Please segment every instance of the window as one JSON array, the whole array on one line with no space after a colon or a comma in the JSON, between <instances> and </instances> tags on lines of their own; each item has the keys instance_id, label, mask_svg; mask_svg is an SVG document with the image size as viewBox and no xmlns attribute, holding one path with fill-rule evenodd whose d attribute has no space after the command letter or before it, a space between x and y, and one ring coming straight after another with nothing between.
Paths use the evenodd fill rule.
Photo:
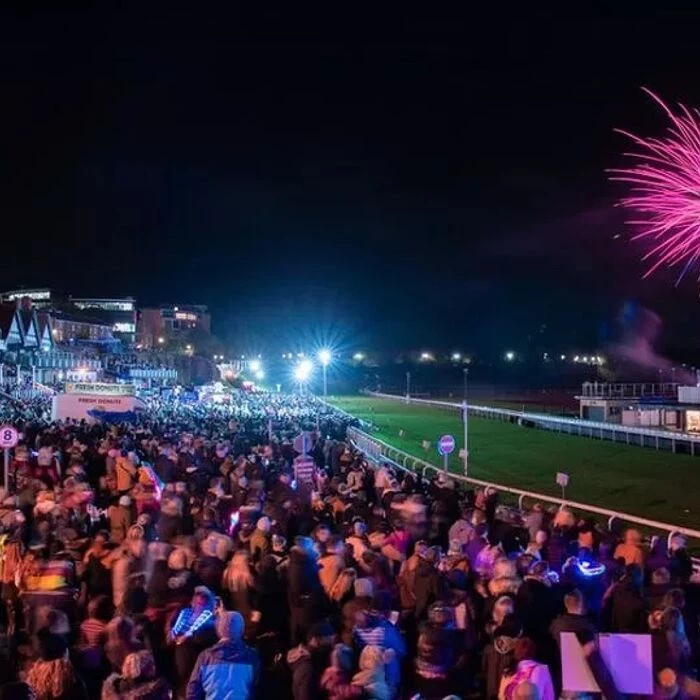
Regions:
<instances>
[{"instance_id":1,"label":"window","mask_svg":"<svg viewBox=\"0 0 700 700\"><path fill-rule=\"evenodd\" d=\"M117 322L113 324L112 329L114 332L125 333L135 333L135 324L128 322Z\"/></svg>"}]
</instances>

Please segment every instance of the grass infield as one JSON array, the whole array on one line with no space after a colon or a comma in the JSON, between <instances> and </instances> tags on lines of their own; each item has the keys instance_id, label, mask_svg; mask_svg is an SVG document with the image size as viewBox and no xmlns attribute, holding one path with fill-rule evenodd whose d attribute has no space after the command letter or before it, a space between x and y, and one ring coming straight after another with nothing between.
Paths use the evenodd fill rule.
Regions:
<instances>
[{"instance_id":1,"label":"grass infield","mask_svg":"<svg viewBox=\"0 0 700 700\"><path fill-rule=\"evenodd\" d=\"M566 472L571 476L566 495L568 499L700 530L700 458L524 427L500 421L469 417L469 476L554 496L561 496L561 490L555 483L556 472ZM365 397L330 397L329 402L359 418L372 422L378 429L374 434L387 443L439 466L443 462L435 448L440 435L452 434L458 445L449 461L450 470L461 475L463 468L457 452L463 447L463 429L459 412L422 405L410 405L397 401ZM422 442L430 441L429 451L423 450Z\"/></svg>"}]
</instances>

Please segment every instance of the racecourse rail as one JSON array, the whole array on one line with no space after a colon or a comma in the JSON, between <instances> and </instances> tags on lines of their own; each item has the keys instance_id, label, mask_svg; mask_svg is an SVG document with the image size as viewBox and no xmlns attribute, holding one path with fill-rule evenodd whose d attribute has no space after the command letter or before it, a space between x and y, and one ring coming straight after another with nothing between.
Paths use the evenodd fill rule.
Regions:
<instances>
[{"instance_id":1,"label":"racecourse rail","mask_svg":"<svg viewBox=\"0 0 700 700\"><path fill-rule=\"evenodd\" d=\"M681 451L693 455L700 454L700 436L666 430L643 428L535 413L468 404L469 414L478 417L513 422L534 427L558 432L631 445L635 445L673 452ZM459 411L463 410L463 403L417 398L374 392L365 392L368 396L392 400L412 404L419 404Z\"/></svg>"},{"instance_id":2,"label":"racecourse rail","mask_svg":"<svg viewBox=\"0 0 700 700\"><path fill-rule=\"evenodd\" d=\"M515 488L492 482L462 476L450 472L449 477L461 483L493 489L518 496L518 510L523 511L523 501L525 497L554 504L561 508L565 506L608 517L608 529L610 529L614 520L633 523L655 530L668 532L667 541L669 545L672 537L678 533L700 541L700 531L667 523L647 519L625 513L538 493ZM385 461L403 471L416 472L425 477L428 470L435 472L443 471L440 467L402 451L375 437L357 428L349 427L346 433L350 442L374 462ZM700 575L700 558L693 556L693 570L695 575Z\"/></svg>"}]
</instances>

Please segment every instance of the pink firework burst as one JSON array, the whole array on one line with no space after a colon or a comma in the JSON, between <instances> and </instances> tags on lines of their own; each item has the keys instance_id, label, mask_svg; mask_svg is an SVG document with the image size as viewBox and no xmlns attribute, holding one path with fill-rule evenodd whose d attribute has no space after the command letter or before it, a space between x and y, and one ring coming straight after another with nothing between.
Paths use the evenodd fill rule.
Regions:
<instances>
[{"instance_id":1,"label":"pink firework burst","mask_svg":"<svg viewBox=\"0 0 700 700\"><path fill-rule=\"evenodd\" d=\"M651 263L643 277L647 277L663 266L682 267L678 281L700 260L700 111L688 109L679 103L679 113L675 114L662 100L648 89L643 88L664 110L671 123L664 138L642 138L622 130L615 130L627 137L637 146L637 150L623 154L635 160L636 164L628 168L610 169L611 179L631 184L630 195L620 199L620 205L635 213L637 217L626 222L638 228L632 240L649 239L653 245L642 259Z\"/></svg>"}]
</instances>

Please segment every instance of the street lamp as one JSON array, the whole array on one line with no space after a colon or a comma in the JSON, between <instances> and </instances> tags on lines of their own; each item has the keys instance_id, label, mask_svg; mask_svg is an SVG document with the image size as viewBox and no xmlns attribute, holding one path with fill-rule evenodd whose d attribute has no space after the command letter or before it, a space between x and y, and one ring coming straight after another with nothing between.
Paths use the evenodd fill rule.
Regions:
<instances>
[{"instance_id":1,"label":"street lamp","mask_svg":"<svg viewBox=\"0 0 700 700\"><path fill-rule=\"evenodd\" d=\"M318 353L318 359L322 366L323 372L323 394L325 398L327 395L327 368L330 363L332 359L332 352L328 349L321 349Z\"/></svg>"},{"instance_id":2,"label":"street lamp","mask_svg":"<svg viewBox=\"0 0 700 700\"><path fill-rule=\"evenodd\" d=\"M254 359L250 361L249 366L252 372L256 373L259 372L262 368L261 363L258 359Z\"/></svg>"},{"instance_id":3,"label":"street lamp","mask_svg":"<svg viewBox=\"0 0 700 700\"><path fill-rule=\"evenodd\" d=\"M512 351L507 351L505 354L505 358L508 362L512 362L513 361L515 357L515 353Z\"/></svg>"},{"instance_id":4,"label":"street lamp","mask_svg":"<svg viewBox=\"0 0 700 700\"><path fill-rule=\"evenodd\" d=\"M160 336L162 337L158 337L158 344L164 344L165 340L164 337Z\"/></svg>"},{"instance_id":5,"label":"street lamp","mask_svg":"<svg viewBox=\"0 0 700 700\"><path fill-rule=\"evenodd\" d=\"M313 363L307 359L302 359L296 366L294 370L294 376L297 382L299 383L300 393L303 393L303 386L310 378L313 368Z\"/></svg>"}]
</instances>

